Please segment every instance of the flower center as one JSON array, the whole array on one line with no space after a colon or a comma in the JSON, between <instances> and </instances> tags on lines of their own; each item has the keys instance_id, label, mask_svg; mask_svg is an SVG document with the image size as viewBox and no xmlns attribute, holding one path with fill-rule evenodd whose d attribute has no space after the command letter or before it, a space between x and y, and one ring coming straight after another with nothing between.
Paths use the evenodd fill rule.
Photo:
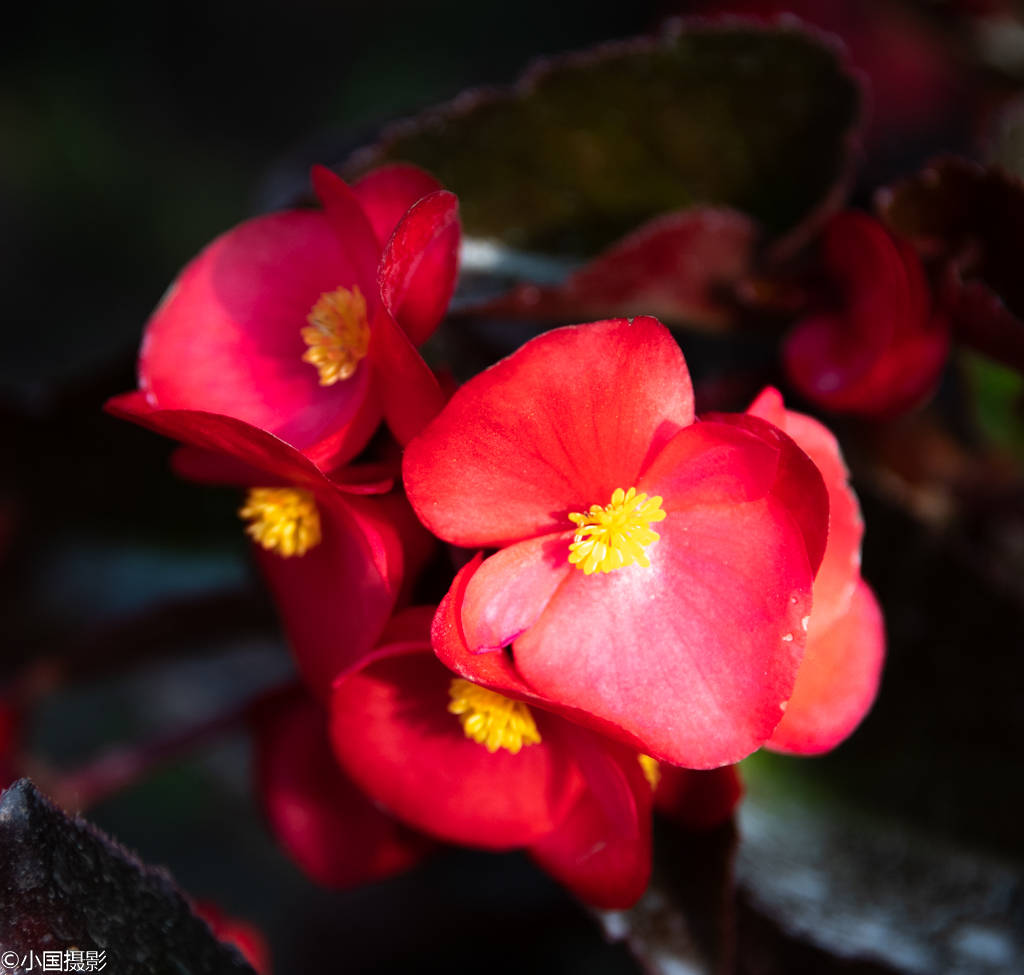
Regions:
<instances>
[{"instance_id":1,"label":"flower center","mask_svg":"<svg viewBox=\"0 0 1024 975\"><path fill-rule=\"evenodd\" d=\"M649 755L641 753L637 757L644 775L653 790L656 790L661 778L661 773L658 761Z\"/></svg>"},{"instance_id":2,"label":"flower center","mask_svg":"<svg viewBox=\"0 0 1024 975\"><path fill-rule=\"evenodd\" d=\"M359 288L355 285L351 290L341 287L333 291L322 294L307 317L308 325L302 328L301 335L308 348L302 357L303 361L313 365L318 369L320 386L329 386L351 377L368 350L370 334L365 300Z\"/></svg>"},{"instance_id":3,"label":"flower center","mask_svg":"<svg viewBox=\"0 0 1024 975\"><path fill-rule=\"evenodd\" d=\"M249 522L246 533L266 549L274 551L283 557L300 556L320 542L321 538L320 518L313 495L308 491L295 488L250 488L243 506L238 513L241 518Z\"/></svg>"},{"instance_id":4,"label":"flower center","mask_svg":"<svg viewBox=\"0 0 1024 975\"><path fill-rule=\"evenodd\" d=\"M635 564L645 567L650 565L644 548L661 537L648 525L666 518L666 513L660 506L663 499L659 496L650 498L645 494L638 494L633 486L626 491L620 488L614 491L610 504L603 506L593 504L587 513L570 513L568 517L577 527L567 560L588 575L596 571L607 572Z\"/></svg>"},{"instance_id":5,"label":"flower center","mask_svg":"<svg viewBox=\"0 0 1024 975\"><path fill-rule=\"evenodd\" d=\"M489 752L493 753L503 748L516 755L523 747L540 743L541 738L529 708L524 703L507 698L500 694L460 678L454 678L449 687L450 702L447 711L458 716L466 737L486 747Z\"/></svg>"}]
</instances>

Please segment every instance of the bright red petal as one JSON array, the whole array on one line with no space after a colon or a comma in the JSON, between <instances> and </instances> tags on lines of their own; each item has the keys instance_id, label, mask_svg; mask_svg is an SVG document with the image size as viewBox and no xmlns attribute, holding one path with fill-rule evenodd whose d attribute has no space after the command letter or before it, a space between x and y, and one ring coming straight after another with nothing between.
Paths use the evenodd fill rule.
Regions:
<instances>
[{"instance_id":1,"label":"bright red petal","mask_svg":"<svg viewBox=\"0 0 1024 975\"><path fill-rule=\"evenodd\" d=\"M380 167L370 172L352 184L351 188L373 228L381 251L387 243L399 222L417 201L442 188L441 184L430 174L415 165L400 163Z\"/></svg>"},{"instance_id":2,"label":"bright red petal","mask_svg":"<svg viewBox=\"0 0 1024 975\"><path fill-rule=\"evenodd\" d=\"M375 231L358 195L338 176L324 166L317 165L312 167L311 178L315 192L324 209L324 214L333 231L337 245L349 266L353 269L354 281L362 291L372 312L378 294L374 286L376 278L376 270L381 250Z\"/></svg>"},{"instance_id":3,"label":"bright red petal","mask_svg":"<svg viewBox=\"0 0 1024 975\"><path fill-rule=\"evenodd\" d=\"M337 757L349 775L379 803L406 822L434 836L457 843L493 849L507 849L530 844L560 823L582 789L582 779L570 756L548 741L548 715L534 712L542 743L524 747L517 755L500 748L495 754L465 736L458 717L447 711L452 676L429 652L378 656L365 668L337 681L331 703L331 738Z\"/></svg>"},{"instance_id":4,"label":"bright red petal","mask_svg":"<svg viewBox=\"0 0 1024 975\"><path fill-rule=\"evenodd\" d=\"M668 331L653 318L638 318L632 321L614 320L554 330L536 338L459 389L442 412L406 450L404 472L408 495L421 519L438 537L467 547L498 546L567 528L567 513L609 503L613 490L634 486L642 470L678 429L693 422L692 389L682 354Z\"/></svg>"},{"instance_id":5,"label":"bright red petal","mask_svg":"<svg viewBox=\"0 0 1024 975\"><path fill-rule=\"evenodd\" d=\"M674 512L656 526L661 537L647 548L650 567L635 565L589 576L577 571L568 576L536 624L513 644L517 671L538 694L609 720L641 743L642 749L653 757L691 768L711 768L740 760L769 738L790 696L803 651L805 635L799 621L810 613L811 575L802 538L782 506L770 499L739 504L701 506Z\"/></svg>"},{"instance_id":6,"label":"bright red petal","mask_svg":"<svg viewBox=\"0 0 1024 975\"><path fill-rule=\"evenodd\" d=\"M379 267L378 280L382 301L415 345L420 345L428 338L446 312L454 290L457 272L460 235L457 198L452 194L440 189L416 203L399 223L384 250Z\"/></svg>"},{"instance_id":7,"label":"bright red petal","mask_svg":"<svg viewBox=\"0 0 1024 975\"><path fill-rule=\"evenodd\" d=\"M806 452L789 436L778 427L759 417L746 414L711 414L705 419L739 428L757 437L765 444L777 451L777 464L773 480L768 489L773 497L783 504L801 531L812 571L817 571L822 561L827 544L829 528L829 495L821 473Z\"/></svg>"},{"instance_id":8,"label":"bright red petal","mask_svg":"<svg viewBox=\"0 0 1024 975\"><path fill-rule=\"evenodd\" d=\"M233 417L278 436L326 466L355 453L372 431L359 415L372 407L368 397L369 369L361 366L351 378L329 387L320 386L316 368L301 359L307 348L300 333L321 294L356 284L359 276L322 212L292 211L253 219L218 238L186 267L148 323L139 361L140 385L151 405L164 409L203 411Z\"/></svg>"},{"instance_id":9,"label":"bright red petal","mask_svg":"<svg viewBox=\"0 0 1024 975\"><path fill-rule=\"evenodd\" d=\"M336 674L351 667L374 647L392 612L402 580L404 558L400 533L389 505L378 499L317 495L322 534L321 543L300 556L287 558L253 546L272 594L301 673L311 691L319 698L326 698Z\"/></svg>"},{"instance_id":10,"label":"bright red petal","mask_svg":"<svg viewBox=\"0 0 1024 975\"><path fill-rule=\"evenodd\" d=\"M885 650L885 636L881 611L870 588L861 580L845 614L819 629L816 615L812 615L806 650L793 693L782 720L767 743L772 750L800 754L817 754L830 750L850 735L871 707L877 692Z\"/></svg>"},{"instance_id":11,"label":"bright red petal","mask_svg":"<svg viewBox=\"0 0 1024 975\"><path fill-rule=\"evenodd\" d=\"M930 299L920 260L909 244L897 244L875 219L850 210L834 217L823 234L823 261L840 295L838 308L818 311L805 317L787 337L782 353L790 380L803 394L829 409L880 416L910 408L935 385L948 351L949 329L944 319L929 315Z\"/></svg>"},{"instance_id":12,"label":"bright red petal","mask_svg":"<svg viewBox=\"0 0 1024 975\"><path fill-rule=\"evenodd\" d=\"M419 434L438 414L447 400L437 379L412 343L385 308L381 307L375 321L370 354L387 424L400 444L406 444Z\"/></svg>"},{"instance_id":13,"label":"bright red petal","mask_svg":"<svg viewBox=\"0 0 1024 975\"><path fill-rule=\"evenodd\" d=\"M468 642L463 609L468 588L481 564L482 556L477 556L458 573L449 591L438 608L432 625L431 642L437 656L450 670L473 682L497 691L507 696L535 705L608 737L623 741L635 749L640 744L620 728L605 719L544 697L523 681L517 671L510 654L497 650L482 653L480 647ZM495 576L495 584L499 583L499 577Z\"/></svg>"},{"instance_id":14,"label":"bright red petal","mask_svg":"<svg viewBox=\"0 0 1024 975\"><path fill-rule=\"evenodd\" d=\"M160 409L152 406L141 391L115 396L104 405L107 412L224 459L216 468L219 473L261 472L281 482L320 485L324 477L312 462L295 448L269 433L229 416L201 411ZM213 466L200 464L196 473L213 474ZM244 483L256 483L247 479Z\"/></svg>"},{"instance_id":15,"label":"bright red petal","mask_svg":"<svg viewBox=\"0 0 1024 975\"><path fill-rule=\"evenodd\" d=\"M642 772L635 753L622 747L608 746L593 755L602 760L601 779L616 779L618 791L628 798L629 816L610 808L602 793L609 782L598 784L588 775L588 786L564 821L553 831L530 848L530 855L543 868L587 903L603 909L624 909L633 905L646 889L651 873L651 789Z\"/></svg>"},{"instance_id":16,"label":"bright red petal","mask_svg":"<svg viewBox=\"0 0 1024 975\"><path fill-rule=\"evenodd\" d=\"M706 771L690 770L662 764L660 768L660 776L654 797L655 808L660 813L685 829L704 830L715 828L730 818L743 793L743 786L736 765L729 765Z\"/></svg>"},{"instance_id":17,"label":"bright red petal","mask_svg":"<svg viewBox=\"0 0 1024 975\"><path fill-rule=\"evenodd\" d=\"M430 849L431 843L381 812L341 771L331 752L327 737L326 716L312 701L299 693L270 700L254 715L256 785L272 830L295 862L315 881L333 887L351 887L398 873L413 865Z\"/></svg>"}]
</instances>

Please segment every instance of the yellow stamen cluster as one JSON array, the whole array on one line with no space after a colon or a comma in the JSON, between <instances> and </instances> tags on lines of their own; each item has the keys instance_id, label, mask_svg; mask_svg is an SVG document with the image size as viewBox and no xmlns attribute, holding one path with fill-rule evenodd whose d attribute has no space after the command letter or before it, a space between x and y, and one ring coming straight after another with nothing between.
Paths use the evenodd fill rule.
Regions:
<instances>
[{"instance_id":1,"label":"yellow stamen cluster","mask_svg":"<svg viewBox=\"0 0 1024 975\"><path fill-rule=\"evenodd\" d=\"M301 556L320 542L321 538L320 516L313 496L309 491L295 488L250 488L243 506L238 513L241 518L249 522L246 533L266 549L274 551L283 557Z\"/></svg>"},{"instance_id":2,"label":"yellow stamen cluster","mask_svg":"<svg viewBox=\"0 0 1024 975\"><path fill-rule=\"evenodd\" d=\"M653 790L657 789L661 776L660 766L657 760L646 754L640 753L637 757L645 777Z\"/></svg>"},{"instance_id":3,"label":"yellow stamen cluster","mask_svg":"<svg viewBox=\"0 0 1024 975\"><path fill-rule=\"evenodd\" d=\"M646 567L650 565L644 547L659 539L659 535L649 527L649 523L662 521L667 514L660 506L663 499L659 496L649 497L645 494L638 494L633 486L626 491L620 488L614 491L610 504L603 507L595 503L587 513L570 513L568 517L577 527L567 560L588 575L596 571L607 572L634 564Z\"/></svg>"},{"instance_id":4,"label":"yellow stamen cluster","mask_svg":"<svg viewBox=\"0 0 1024 975\"><path fill-rule=\"evenodd\" d=\"M447 711L458 716L466 737L486 747L489 752L493 753L503 748L516 755L523 747L541 743L541 738L529 708L524 704L460 678L454 678L449 687L450 702Z\"/></svg>"},{"instance_id":5,"label":"yellow stamen cluster","mask_svg":"<svg viewBox=\"0 0 1024 975\"><path fill-rule=\"evenodd\" d=\"M301 359L317 367L320 386L330 386L353 375L369 348L370 330L368 324L366 302L359 288L355 285L351 290L341 287L331 292L322 294L307 317L308 325L301 330L302 338L309 347Z\"/></svg>"}]
</instances>

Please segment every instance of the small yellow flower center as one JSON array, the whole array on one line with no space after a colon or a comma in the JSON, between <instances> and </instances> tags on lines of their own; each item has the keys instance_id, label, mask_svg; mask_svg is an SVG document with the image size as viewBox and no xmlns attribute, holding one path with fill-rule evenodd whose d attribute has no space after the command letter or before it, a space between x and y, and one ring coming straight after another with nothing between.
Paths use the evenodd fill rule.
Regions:
<instances>
[{"instance_id":1,"label":"small yellow flower center","mask_svg":"<svg viewBox=\"0 0 1024 975\"><path fill-rule=\"evenodd\" d=\"M500 694L460 678L454 678L449 687L450 702L447 711L458 716L466 737L486 747L489 752L493 753L503 748L516 755L523 747L540 743L541 738L529 708L524 703L507 698Z\"/></svg>"},{"instance_id":2,"label":"small yellow flower center","mask_svg":"<svg viewBox=\"0 0 1024 975\"><path fill-rule=\"evenodd\" d=\"M351 290L341 287L331 292L322 294L307 317L308 325L302 328L301 335L308 347L301 360L317 367L320 386L329 386L351 377L368 351L370 335L365 300L359 288L355 285Z\"/></svg>"},{"instance_id":3,"label":"small yellow flower center","mask_svg":"<svg viewBox=\"0 0 1024 975\"><path fill-rule=\"evenodd\" d=\"M649 497L645 494L638 494L633 486L626 491L620 488L614 491L610 504L603 506L593 504L587 513L570 513L568 517L577 527L567 560L588 575L596 571L607 572L635 564L645 567L650 565L644 549L660 537L648 524L664 520L666 513L660 506L663 499L659 496Z\"/></svg>"},{"instance_id":4,"label":"small yellow flower center","mask_svg":"<svg viewBox=\"0 0 1024 975\"><path fill-rule=\"evenodd\" d=\"M637 757L644 775L650 785L652 790L656 790L661 778L661 773L658 761L649 755L640 753Z\"/></svg>"},{"instance_id":5,"label":"small yellow flower center","mask_svg":"<svg viewBox=\"0 0 1024 975\"><path fill-rule=\"evenodd\" d=\"M250 488L243 506L238 513L241 518L249 522L245 532L266 549L274 551L283 557L301 556L320 542L321 538L320 518L313 495L308 491L295 488Z\"/></svg>"}]
</instances>

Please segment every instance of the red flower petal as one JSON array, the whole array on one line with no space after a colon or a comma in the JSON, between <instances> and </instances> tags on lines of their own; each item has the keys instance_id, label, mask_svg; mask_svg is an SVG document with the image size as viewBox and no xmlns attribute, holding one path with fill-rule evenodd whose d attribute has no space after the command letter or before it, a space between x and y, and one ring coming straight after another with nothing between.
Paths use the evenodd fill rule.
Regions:
<instances>
[{"instance_id":1,"label":"red flower petal","mask_svg":"<svg viewBox=\"0 0 1024 975\"><path fill-rule=\"evenodd\" d=\"M333 887L347 887L393 875L415 864L430 848L430 842L385 815L342 773L331 752L326 735L326 717L310 699L295 693L270 700L254 714L256 784L271 828L294 861L315 881Z\"/></svg>"},{"instance_id":2,"label":"red flower petal","mask_svg":"<svg viewBox=\"0 0 1024 975\"><path fill-rule=\"evenodd\" d=\"M606 736L620 740L635 748L641 744L620 728L605 719L541 696L519 676L510 654L499 651L482 652L480 647L469 643L467 639L465 614L463 609L469 584L480 567L483 556L477 556L458 573L449 591L438 608L432 627L431 642L437 656L448 668L466 679L506 695L535 705ZM494 584L500 587L501 577L495 573Z\"/></svg>"},{"instance_id":3,"label":"red flower petal","mask_svg":"<svg viewBox=\"0 0 1024 975\"><path fill-rule=\"evenodd\" d=\"M820 627L845 611L859 579L863 523L858 502L849 484L849 475L835 437L818 421L806 415L785 409L781 394L773 388L767 388L757 398L747 412L759 416L783 430L805 451L820 471L828 492L829 512L829 531L823 559L815 577L813 592L813 618Z\"/></svg>"},{"instance_id":4,"label":"red flower petal","mask_svg":"<svg viewBox=\"0 0 1024 975\"><path fill-rule=\"evenodd\" d=\"M476 650L500 649L510 644L536 621L561 583L574 569L568 561L570 536L563 534L543 536L512 545L487 558L468 582L462 607L462 621L467 643Z\"/></svg>"},{"instance_id":5,"label":"red flower petal","mask_svg":"<svg viewBox=\"0 0 1024 975\"><path fill-rule=\"evenodd\" d=\"M810 612L811 577L801 537L779 502L767 499L735 505L708 505L674 512L657 526L661 539L647 547L651 567L633 565L607 573L571 573L536 623L514 643L516 669L538 694L609 720L638 741L651 756L691 768L710 768L737 761L759 747L771 734L792 691L805 639L800 620Z\"/></svg>"},{"instance_id":6,"label":"red flower petal","mask_svg":"<svg viewBox=\"0 0 1024 975\"><path fill-rule=\"evenodd\" d=\"M777 466L769 489L772 496L784 505L802 533L812 571L817 571L822 561L827 544L829 528L829 495L821 473L807 454L793 439L772 423L747 413L743 414L710 414L706 420L741 428L759 438L777 451Z\"/></svg>"},{"instance_id":7,"label":"red flower petal","mask_svg":"<svg viewBox=\"0 0 1024 975\"><path fill-rule=\"evenodd\" d=\"M399 222L416 202L443 187L431 174L413 164L400 163L382 166L368 173L352 184L351 188L373 228L382 251Z\"/></svg>"},{"instance_id":8,"label":"red flower petal","mask_svg":"<svg viewBox=\"0 0 1024 975\"><path fill-rule=\"evenodd\" d=\"M186 267L148 323L139 363L140 385L151 405L165 409L205 411L235 418L276 435L327 467L357 452L373 428L357 421L360 412L373 409L368 397L369 369L363 366L349 379L328 387L320 386L316 368L301 360L306 348L300 333L312 308L323 293L359 283L360 274L323 213L294 211L252 219L217 239Z\"/></svg>"},{"instance_id":9,"label":"red flower petal","mask_svg":"<svg viewBox=\"0 0 1024 975\"><path fill-rule=\"evenodd\" d=\"M582 779L570 756L549 741L550 718L542 712L533 713L542 741L513 754L501 748L495 754L465 736L458 717L447 711L452 675L428 652L378 656L366 667L337 681L331 703L331 736L336 756L348 773L378 802L406 822L430 834L457 843L493 849L507 849L529 844L553 829L562 820L582 789Z\"/></svg>"},{"instance_id":10,"label":"red flower petal","mask_svg":"<svg viewBox=\"0 0 1024 975\"><path fill-rule=\"evenodd\" d=\"M337 243L348 265L353 269L354 281L363 293L372 316L378 295L374 285L381 248L371 221L364 209L360 197L338 176L324 166L314 165L311 171L311 179L315 192L323 207L324 214L334 233Z\"/></svg>"},{"instance_id":11,"label":"red flower petal","mask_svg":"<svg viewBox=\"0 0 1024 975\"><path fill-rule=\"evenodd\" d=\"M651 789L643 774L635 753L624 748L611 749L604 747L591 756L602 761L601 777L616 779L619 791L627 798L630 815L625 818L602 801L601 787L594 788L593 778L588 777L588 786L563 822L530 848L530 856L543 868L587 903L603 909L624 909L633 905L646 889L651 873Z\"/></svg>"},{"instance_id":12,"label":"red flower petal","mask_svg":"<svg viewBox=\"0 0 1024 975\"><path fill-rule=\"evenodd\" d=\"M322 542L301 556L286 558L254 545L254 550L271 591L302 676L315 695L325 699L337 674L351 667L374 647L393 610L403 575L404 560L401 537L390 504L380 499L320 495L316 498L321 520Z\"/></svg>"},{"instance_id":13,"label":"red flower petal","mask_svg":"<svg viewBox=\"0 0 1024 975\"><path fill-rule=\"evenodd\" d=\"M803 394L830 409L882 416L909 408L933 387L948 353L949 331L945 319L929 314L930 299L920 261L912 247L896 243L875 219L849 210L834 217L823 234L823 261L841 296L839 309L815 311L798 323L785 342L783 356L790 379Z\"/></svg>"},{"instance_id":14,"label":"red flower petal","mask_svg":"<svg viewBox=\"0 0 1024 975\"><path fill-rule=\"evenodd\" d=\"M438 381L409 339L385 308L381 307L378 312L373 331L371 353L377 386L383 403L385 419L399 443L406 444L419 434L429 422L435 418L445 404L445 395Z\"/></svg>"},{"instance_id":15,"label":"red flower petal","mask_svg":"<svg viewBox=\"0 0 1024 975\"><path fill-rule=\"evenodd\" d=\"M457 199L452 193L440 190L416 202L398 225L385 248L380 262L378 280L382 301L405 331L414 345L420 345L428 338L446 312L454 290L457 272L460 235Z\"/></svg>"},{"instance_id":16,"label":"red flower petal","mask_svg":"<svg viewBox=\"0 0 1024 975\"><path fill-rule=\"evenodd\" d=\"M459 389L442 412L406 450L404 470L409 498L424 524L443 539L470 547L495 546L566 529L566 514L608 502L614 490L634 485L641 471L678 429L693 422L692 389L682 354L667 330L653 318L638 318L630 322L621 319L554 330L536 338Z\"/></svg>"},{"instance_id":17,"label":"red flower petal","mask_svg":"<svg viewBox=\"0 0 1024 975\"><path fill-rule=\"evenodd\" d=\"M877 693L885 647L884 627L880 609L869 587L861 580L844 615L820 627L816 613L811 617L806 650L793 693L782 720L767 743L772 750L800 754L817 754L830 750L851 734L870 708Z\"/></svg>"},{"instance_id":18,"label":"red flower petal","mask_svg":"<svg viewBox=\"0 0 1024 975\"><path fill-rule=\"evenodd\" d=\"M116 416L139 424L163 435L217 455L223 455L237 462L235 472L240 464L247 470L267 473L283 482L318 485L323 484L323 475L307 457L290 445L273 435L233 417L200 411L162 409L152 406L143 393L139 391L115 396L105 404L106 411ZM231 460L226 460L220 471L226 473Z\"/></svg>"},{"instance_id":19,"label":"red flower petal","mask_svg":"<svg viewBox=\"0 0 1024 975\"><path fill-rule=\"evenodd\" d=\"M657 811L685 829L704 830L715 828L730 818L743 793L743 785L735 765L729 765L716 769L704 771L684 769L662 764L654 801Z\"/></svg>"}]
</instances>

